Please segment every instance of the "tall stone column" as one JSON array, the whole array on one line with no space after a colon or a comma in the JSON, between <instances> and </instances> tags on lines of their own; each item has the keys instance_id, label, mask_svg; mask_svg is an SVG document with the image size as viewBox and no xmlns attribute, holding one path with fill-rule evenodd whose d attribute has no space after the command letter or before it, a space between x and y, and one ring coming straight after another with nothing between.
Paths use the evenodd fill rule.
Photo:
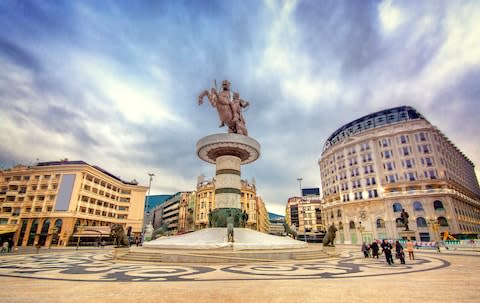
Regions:
<instances>
[{"instance_id":1,"label":"tall stone column","mask_svg":"<svg viewBox=\"0 0 480 303\"><path fill-rule=\"evenodd\" d=\"M241 165L253 162L260 156L260 146L258 142L252 138L247 136L231 133L225 134L216 134L205 137L197 142L197 154L199 158L205 161L216 165L215 200L215 208L209 215L209 222L212 227L227 227L227 217L233 217L235 227L240 226L241 216L242 214L240 201L241 189Z\"/></svg>"}]
</instances>

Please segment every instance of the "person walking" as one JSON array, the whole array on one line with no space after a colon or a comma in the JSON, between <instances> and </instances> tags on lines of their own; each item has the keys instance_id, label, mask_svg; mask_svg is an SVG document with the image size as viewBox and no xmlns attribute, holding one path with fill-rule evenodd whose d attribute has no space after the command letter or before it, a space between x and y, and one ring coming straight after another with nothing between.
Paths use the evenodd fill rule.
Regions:
<instances>
[{"instance_id":1,"label":"person walking","mask_svg":"<svg viewBox=\"0 0 480 303\"><path fill-rule=\"evenodd\" d=\"M14 242L10 237L8 240L9 245L8 250L9 248L9 252L13 252L14 250Z\"/></svg>"},{"instance_id":2,"label":"person walking","mask_svg":"<svg viewBox=\"0 0 480 303\"><path fill-rule=\"evenodd\" d=\"M408 253L409 257L409 260L415 260L414 253L414 246L413 242L409 239L406 244L406 249Z\"/></svg>"},{"instance_id":3,"label":"person walking","mask_svg":"<svg viewBox=\"0 0 480 303\"><path fill-rule=\"evenodd\" d=\"M372 242L371 246L372 254L372 258L377 258L378 260L379 256L379 247L377 242L376 240Z\"/></svg>"},{"instance_id":4,"label":"person walking","mask_svg":"<svg viewBox=\"0 0 480 303\"><path fill-rule=\"evenodd\" d=\"M385 255L386 260L389 265L393 265L394 263L394 261L392 255L392 245L385 239L384 239L382 244L381 245L382 249L382 253L386 254Z\"/></svg>"},{"instance_id":5,"label":"person walking","mask_svg":"<svg viewBox=\"0 0 480 303\"><path fill-rule=\"evenodd\" d=\"M2 247L0 251L1 254L6 253L8 253L9 249L9 245L8 241L4 241Z\"/></svg>"},{"instance_id":6,"label":"person walking","mask_svg":"<svg viewBox=\"0 0 480 303\"><path fill-rule=\"evenodd\" d=\"M395 243L396 256L399 260L400 259L401 264L405 264L405 255L403 249L403 247L398 240Z\"/></svg>"},{"instance_id":7,"label":"person walking","mask_svg":"<svg viewBox=\"0 0 480 303\"><path fill-rule=\"evenodd\" d=\"M365 258L368 258L369 256L369 249L366 243L364 241L361 247L361 251L363 252Z\"/></svg>"}]
</instances>

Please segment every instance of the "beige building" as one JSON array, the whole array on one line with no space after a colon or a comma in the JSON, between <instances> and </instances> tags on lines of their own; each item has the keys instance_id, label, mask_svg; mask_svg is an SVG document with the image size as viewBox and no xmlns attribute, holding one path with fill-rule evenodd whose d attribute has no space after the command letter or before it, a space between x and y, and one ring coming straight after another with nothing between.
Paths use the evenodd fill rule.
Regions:
<instances>
[{"instance_id":1,"label":"beige building","mask_svg":"<svg viewBox=\"0 0 480 303\"><path fill-rule=\"evenodd\" d=\"M244 180L241 180L241 195L240 202L242 211L246 211L248 215L248 220L245 227L259 231L268 232L268 214L266 210L265 205L262 199L256 195L256 188L254 184L251 184ZM196 199L194 214L195 222L195 228L198 229L208 228L208 213L215 208L215 179L212 180L203 180L197 184Z\"/></svg>"},{"instance_id":2,"label":"beige building","mask_svg":"<svg viewBox=\"0 0 480 303\"><path fill-rule=\"evenodd\" d=\"M57 245L62 246L79 243L87 245L97 243L99 238L109 238L109 226L114 223L123 225L126 231L130 231L132 236L137 236L141 234L144 206L144 200L147 187L137 185L136 181L128 182L124 181L99 167L90 165L82 161L39 162L36 166L23 166L19 165L12 168L0 171L0 236L3 238L12 237L16 246L30 246L38 243L43 246Z\"/></svg>"},{"instance_id":3,"label":"beige building","mask_svg":"<svg viewBox=\"0 0 480 303\"><path fill-rule=\"evenodd\" d=\"M318 241L323 238L325 227L322 220L322 207L320 197L311 197L306 196L302 197L293 197L289 198L287 203L285 220L291 227L291 228L296 230L298 234L298 239L305 240L305 236L308 241Z\"/></svg>"},{"instance_id":4,"label":"beige building","mask_svg":"<svg viewBox=\"0 0 480 303\"><path fill-rule=\"evenodd\" d=\"M154 231L165 226L166 228L165 232L170 235L189 232L193 231L194 229L193 215L195 194L194 192L177 192L177 193L168 198L161 204L157 206L152 210L153 214L153 223Z\"/></svg>"},{"instance_id":5,"label":"beige building","mask_svg":"<svg viewBox=\"0 0 480 303\"><path fill-rule=\"evenodd\" d=\"M375 239L387 238L394 239L408 237L423 241L438 241L444 232L461 235L480 233L480 191L473 164L441 131L431 124L419 113L411 107L403 106L378 112L365 116L343 126L333 133L326 142L319 162L321 178L323 217L328 225L333 222L339 230L337 241L345 243L358 243ZM408 224L411 232L404 232L405 228L399 217L403 208L409 215Z\"/></svg>"},{"instance_id":6,"label":"beige building","mask_svg":"<svg viewBox=\"0 0 480 303\"><path fill-rule=\"evenodd\" d=\"M260 196L256 196L256 211L257 209L256 215L257 213L256 220L257 229L255 230L266 233L270 233L270 222L268 212L262 198Z\"/></svg>"}]
</instances>

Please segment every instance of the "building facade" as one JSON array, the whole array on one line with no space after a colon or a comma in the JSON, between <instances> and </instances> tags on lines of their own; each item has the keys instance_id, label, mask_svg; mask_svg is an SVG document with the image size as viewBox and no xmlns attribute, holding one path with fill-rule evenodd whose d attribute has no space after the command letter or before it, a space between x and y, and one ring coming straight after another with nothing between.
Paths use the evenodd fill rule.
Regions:
<instances>
[{"instance_id":1,"label":"building facade","mask_svg":"<svg viewBox=\"0 0 480 303\"><path fill-rule=\"evenodd\" d=\"M171 196L162 203L154 208L152 211L153 215L152 222L155 231L156 230L164 226L166 227L165 234L172 235L193 231L193 212L192 201L194 194L193 192L178 192Z\"/></svg>"},{"instance_id":2,"label":"building facade","mask_svg":"<svg viewBox=\"0 0 480 303\"><path fill-rule=\"evenodd\" d=\"M394 239L407 237L423 241L440 241L441 234L446 232L460 235L480 233L480 190L473 163L441 132L412 107L402 106L370 114L342 126L327 139L319 163L321 178L323 217L327 225L334 223L338 229L337 241L344 243L357 243L385 238ZM409 215L408 224L411 231L407 233L400 217L403 208Z\"/></svg>"},{"instance_id":3,"label":"building facade","mask_svg":"<svg viewBox=\"0 0 480 303\"><path fill-rule=\"evenodd\" d=\"M326 228L325 228L322 216L322 204L319 196L304 196L300 197L293 197L289 198L287 204L285 221L289 224L291 228L296 230L298 235L298 239L310 241L314 242L322 239Z\"/></svg>"},{"instance_id":4,"label":"building facade","mask_svg":"<svg viewBox=\"0 0 480 303\"><path fill-rule=\"evenodd\" d=\"M270 225L269 228L269 234L281 236L286 235L284 224L285 222L285 218L286 217L271 213L268 213Z\"/></svg>"},{"instance_id":5,"label":"building facade","mask_svg":"<svg viewBox=\"0 0 480 303\"><path fill-rule=\"evenodd\" d=\"M256 195L256 187L254 184L250 183L245 180L241 180L241 195L240 199L241 205L241 210L246 212L248 215L248 219L246 223L246 228L264 232L268 232L268 214L264 202L260 197ZM208 215L211 210L215 208L215 179L211 180L203 180L197 184L196 199L194 212L195 224L196 229L208 228Z\"/></svg>"},{"instance_id":6,"label":"building facade","mask_svg":"<svg viewBox=\"0 0 480 303\"><path fill-rule=\"evenodd\" d=\"M270 231L270 224L269 215L264 202L262 198L260 196L256 196L256 230L260 232L267 233L271 232Z\"/></svg>"},{"instance_id":7,"label":"building facade","mask_svg":"<svg viewBox=\"0 0 480 303\"><path fill-rule=\"evenodd\" d=\"M44 247L53 245L64 246L71 244L88 242L92 243L103 237L109 238L109 225L114 224L120 224L133 236L141 235L144 209L144 199L147 187L139 186L135 181L129 182L124 181L99 167L90 165L82 161L39 162L36 166L23 166L19 165L12 168L0 171L0 237L12 237L15 246L29 246L39 244Z\"/></svg>"}]
</instances>

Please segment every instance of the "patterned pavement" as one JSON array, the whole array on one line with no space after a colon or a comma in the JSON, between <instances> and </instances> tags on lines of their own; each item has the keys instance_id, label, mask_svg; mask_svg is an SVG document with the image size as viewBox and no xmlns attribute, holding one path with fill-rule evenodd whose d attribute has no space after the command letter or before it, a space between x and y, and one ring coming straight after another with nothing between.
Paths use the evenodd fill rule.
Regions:
<instances>
[{"instance_id":1,"label":"patterned pavement","mask_svg":"<svg viewBox=\"0 0 480 303\"><path fill-rule=\"evenodd\" d=\"M31 279L89 282L156 282L163 281L167 282L180 281L198 282L211 281L239 281L262 280L266 281L295 280L315 280L388 276L409 273L432 271L450 266L449 262L436 255L426 254L419 255L415 261L407 261L407 265L402 265L398 262L392 266L387 265L383 259L365 259L359 253L343 252L339 258L335 258L301 262L297 261L257 264L215 265L170 265L147 263L123 262L113 262L111 253L107 251L86 251L64 252L59 251L54 253L8 256L0 256L0 276Z\"/></svg>"}]
</instances>

